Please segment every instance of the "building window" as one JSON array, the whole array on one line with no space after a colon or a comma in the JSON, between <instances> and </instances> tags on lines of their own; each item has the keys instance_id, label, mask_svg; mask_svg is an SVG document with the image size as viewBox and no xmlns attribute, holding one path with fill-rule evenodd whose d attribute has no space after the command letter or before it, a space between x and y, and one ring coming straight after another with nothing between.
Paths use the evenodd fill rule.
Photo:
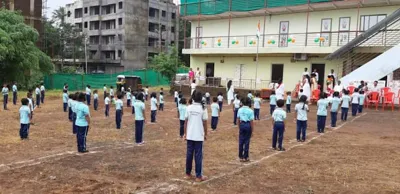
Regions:
<instances>
[{"instance_id":1,"label":"building window","mask_svg":"<svg viewBox=\"0 0 400 194\"><path fill-rule=\"evenodd\" d=\"M88 12L88 8L86 6L84 9L84 13L87 14Z\"/></svg>"},{"instance_id":2,"label":"building window","mask_svg":"<svg viewBox=\"0 0 400 194\"><path fill-rule=\"evenodd\" d=\"M89 43L95 45L99 44L99 36L90 36L89 39Z\"/></svg>"},{"instance_id":3,"label":"building window","mask_svg":"<svg viewBox=\"0 0 400 194\"><path fill-rule=\"evenodd\" d=\"M121 58L122 54L122 50L118 50L118 58Z\"/></svg>"},{"instance_id":4,"label":"building window","mask_svg":"<svg viewBox=\"0 0 400 194\"><path fill-rule=\"evenodd\" d=\"M153 17L158 17L158 9L152 8L150 6L149 11L149 16L155 18Z\"/></svg>"},{"instance_id":5,"label":"building window","mask_svg":"<svg viewBox=\"0 0 400 194\"><path fill-rule=\"evenodd\" d=\"M123 41L123 35L122 34L118 34L118 41Z\"/></svg>"},{"instance_id":6,"label":"building window","mask_svg":"<svg viewBox=\"0 0 400 194\"><path fill-rule=\"evenodd\" d=\"M89 25L90 25L90 30L99 30L99 21L91 21Z\"/></svg>"},{"instance_id":7,"label":"building window","mask_svg":"<svg viewBox=\"0 0 400 194\"><path fill-rule=\"evenodd\" d=\"M102 14L104 15L109 14L116 13L116 5L114 4L109 4L111 5L102 6Z\"/></svg>"},{"instance_id":8,"label":"building window","mask_svg":"<svg viewBox=\"0 0 400 194\"><path fill-rule=\"evenodd\" d=\"M166 11L163 10L162 13L162 17L166 17Z\"/></svg>"},{"instance_id":9,"label":"building window","mask_svg":"<svg viewBox=\"0 0 400 194\"><path fill-rule=\"evenodd\" d=\"M171 27L171 32L174 33L175 33L175 27Z\"/></svg>"},{"instance_id":10,"label":"building window","mask_svg":"<svg viewBox=\"0 0 400 194\"><path fill-rule=\"evenodd\" d=\"M122 25L123 21L123 19L121 18L118 19L118 24L121 25Z\"/></svg>"},{"instance_id":11,"label":"building window","mask_svg":"<svg viewBox=\"0 0 400 194\"><path fill-rule=\"evenodd\" d=\"M176 19L176 13L172 13L171 16L172 19Z\"/></svg>"},{"instance_id":12,"label":"building window","mask_svg":"<svg viewBox=\"0 0 400 194\"><path fill-rule=\"evenodd\" d=\"M88 23L86 22L84 22L84 28L88 28Z\"/></svg>"},{"instance_id":13,"label":"building window","mask_svg":"<svg viewBox=\"0 0 400 194\"><path fill-rule=\"evenodd\" d=\"M116 26L115 20L105 20L107 21L102 21L102 29L104 30L115 29L115 24Z\"/></svg>"},{"instance_id":14,"label":"building window","mask_svg":"<svg viewBox=\"0 0 400 194\"><path fill-rule=\"evenodd\" d=\"M90 15L99 15L100 13L100 7L98 6L92 6L94 7L90 7Z\"/></svg>"},{"instance_id":15,"label":"building window","mask_svg":"<svg viewBox=\"0 0 400 194\"><path fill-rule=\"evenodd\" d=\"M380 15L369 15L361 16L360 21L361 19L360 26L360 31L365 31L369 29L375 25L379 22L386 18L386 14L382 14Z\"/></svg>"},{"instance_id":16,"label":"building window","mask_svg":"<svg viewBox=\"0 0 400 194\"><path fill-rule=\"evenodd\" d=\"M161 31L166 31L166 26L164 25L161 26Z\"/></svg>"},{"instance_id":17,"label":"building window","mask_svg":"<svg viewBox=\"0 0 400 194\"><path fill-rule=\"evenodd\" d=\"M123 9L123 2L119 2L118 5L119 5L119 9Z\"/></svg>"},{"instance_id":18,"label":"building window","mask_svg":"<svg viewBox=\"0 0 400 194\"><path fill-rule=\"evenodd\" d=\"M75 18L82 18L82 14L83 16L82 12L82 8L78 9L75 9L75 14L74 12Z\"/></svg>"}]
</instances>

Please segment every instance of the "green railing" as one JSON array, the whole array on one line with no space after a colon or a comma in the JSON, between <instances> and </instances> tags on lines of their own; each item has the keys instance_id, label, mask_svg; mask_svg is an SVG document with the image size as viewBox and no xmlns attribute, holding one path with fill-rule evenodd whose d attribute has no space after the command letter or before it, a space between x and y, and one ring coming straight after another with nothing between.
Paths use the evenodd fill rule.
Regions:
<instances>
[{"instance_id":1,"label":"green railing","mask_svg":"<svg viewBox=\"0 0 400 194\"><path fill-rule=\"evenodd\" d=\"M90 85L93 88L102 88L105 83L108 86L116 86L117 76L120 75L131 75L140 76L142 80L142 84L145 86L154 86L169 85L169 81L165 78L159 73L153 70L136 70L134 71L130 71L122 72L114 74L58 74L52 74L45 77L44 82L46 89L62 89L65 82L69 84L69 90L73 91L85 89L86 85ZM187 73L189 69L183 68L178 69L178 73Z\"/></svg>"},{"instance_id":2,"label":"green railing","mask_svg":"<svg viewBox=\"0 0 400 194\"><path fill-rule=\"evenodd\" d=\"M237 11L241 12L250 11L266 8L273 8L278 7L293 6L311 3L331 2L336 1L344 1L342 0L181 0L180 11L181 15L184 16L196 15L200 14L201 15L212 15L219 14L230 11Z\"/></svg>"}]
</instances>

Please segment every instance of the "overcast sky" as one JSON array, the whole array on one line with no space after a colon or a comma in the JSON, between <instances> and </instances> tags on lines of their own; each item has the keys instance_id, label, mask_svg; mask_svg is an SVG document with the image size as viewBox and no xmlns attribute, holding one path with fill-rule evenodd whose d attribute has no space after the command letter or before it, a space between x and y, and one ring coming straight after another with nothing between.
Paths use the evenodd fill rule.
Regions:
<instances>
[{"instance_id":1,"label":"overcast sky","mask_svg":"<svg viewBox=\"0 0 400 194\"><path fill-rule=\"evenodd\" d=\"M73 2L76 0L47 0L47 7L49 7L47 14L47 17L51 17L52 16L52 12L56 9L62 6L66 6L65 5ZM175 0L173 1L177 4L179 1L180 0Z\"/></svg>"}]
</instances>

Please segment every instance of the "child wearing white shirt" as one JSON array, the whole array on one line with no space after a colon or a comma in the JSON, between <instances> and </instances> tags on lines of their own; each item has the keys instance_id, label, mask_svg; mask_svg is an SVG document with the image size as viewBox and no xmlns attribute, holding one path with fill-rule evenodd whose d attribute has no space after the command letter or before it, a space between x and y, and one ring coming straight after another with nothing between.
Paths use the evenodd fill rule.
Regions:
<instances>
[{"instance_id":1,"label":"child wearing white shirt","mask_svg":"<svg viewBox=\"0 0 400 194\"><path fill-rule=\"evenodd\" d=\"M157 102L157 97L155 92L154 91L151 95L151 123L155 123L156 121L156 116L158 107Z\"/></svg>"},{"instance_id":2,"label":"child wearing white shirt","mask_svg":"<svg viewBox=\"0 0 400 194\"><path fill-rule=\"evenodd\" d=\"M131 95L132 97L131 91L129 88L126 94L127 98L127 107L131 107Z\"/></svg>"},{"instance_id":3,"label":"child wearing white shirt","mask_svg":"<svg viewBox=\"0 0 400 194\"><path fill-rule=\"evenodd\" d=\"M259 98L260 94L258 93L256 93L255 96L254 101L253 99L254 103L254 120L260 120L259 116L260 112L261 103L261 99Z\"/></svg>"},{"instance_id":4,"label":"child wearing white shirt","mask_svg":"<svg viewBox=\"0 0 400 194\"><path fill-rule=\"evenodd\" d=\"M117 96L118 100L117 99L115 103L116 109L116 127L117 129L121 129L121 125L123 113L123 103L122 99L123 97L123 93L119 93Z\"/></svg>"},{"instance_id":5,"label":"child wearing white shirt","mask_svg":"<svg viewBox=\"0 0 400 194\"><path fill-rule=\"evenodd\" d=\"M291 104L292 100L291 97L291 92L287 92L286 107L286 112L289 113L291 112Z\"/></svg>"},{"instance_id":6,"label":"child wearing white shirt","mask_svg":"<svg viewBox=\"0 0 400 194\"><path fill-rule=\"evenodd\" d=\"M364 91L360 91L359 96L359 103L358 112L361 113L362 113L365 100L365 93Z\"/></svg>"},{"instance_id":7,"label":"child wearing white shirt","mask_svg":"<svg viewBox=\"0 0 400 194\"><path fill-rule=\"evenodd\" d=\"M159 110L162 111L164 110L164 101L163 92L160 92L159 100L160 104L159 106Z\"/></svg>"},{"instance_id":8,"label":"child wearing white shirt","mask_svg":"<svg viewBox=\"0 0 400 194\"><path fill-rule=\"evenodd\" d=\"M66 112L67 112L68 102L69 97L68 96L67 90L64 90L63 93L63 111Z\"/></svg>"},{"instance_id":9,"label":"child wearing white shirt","mask_svg":"<svg viewBox=\"0 0 400 194\"><path fill-rule=\"evenodd\" d=\"M219 93L217 98L218 98L219 111L222 112L223 104L223 94L221 93Z\"/></svg>"},{"instance_id":10,"label":"child wearing white shirt","mask_svg":"<svg viewBox=\"0 0 400 194\"><path fill-rule=\"evenodd\" d=\"M108 93L106 93L106 97L104 103L105 101L105 116L108 117L109 117L109 113L110 105L111 101L109 97L111 95ZM110 90L111 92L111 89Z\"/></svg>"},{"instance_id":11,"label":"child wearing white shirt","mask_svg":"<svg viewBox=\"0 0 400 194\"><path fill-rule=\"evenodd\" d=\"M211 104L210 93L208 92L205 93L206 101L207 105L210 105Z\"/></svg>"},{"instance_id":12,"label":"child wearing white shirt","mask_svg":"<svg viewBox=\"0 0 400 194\"><path fill-rule=\"evenodd\" d=\"M94 105L94 110L97 111L98 107L98 90L94 90L93 94L94 93L93 95L94 101L93 103Z\"/></svg>"},{"instance_id":13,"label":"child wearing white shirt","mask_svg":"<svg viewBox=\"0 0 400 194\"><path fill-rule=\"evenodd\" d=\"M211 127L213 131L215 131L217 127L218 123L220 108L220 106L216 103L218 102L218 98L217 97L213 97L213 102L211 105L212 116L211 119L212 119L211 122Z\"/></svg>"},{"instance_id":14,"label":"child wearing white shirt","mask_svg":"<svg viewBox=\"0 0 400 194\"><path fill-rule=\"evenodd\" d=\"M69 94L68 99L68 104L67 102L68 106L68 115L69 121L71 121L72 123L73 119L72 104L74 94Z\"/></svg>"},{"instance_id":15,"label":"child wearing white shirt","mask_svg":"<svg viewBox=\"0 0 400 194\"><path fill-rule=\"evenodd\" d=\"M234 120L233 122L235 126L236 124L237 126L237 114L241 104L240 97L241 96L237 95L236 94L235 99L233 103L233 104Z\"/></svg>"},{"instance_id":16,"label":"child wearing white shirt","mask_svg":"<svg viewBox=\"0 0 400 194\"><path fill-rule=\"evenodd\" d=\"M359 103L359 92L358 94L359 89L357 87L356 89L355 87L354 92L351 97L352 99L352 116L356 116L358 111Z\"/></svg>"}]
</instances>

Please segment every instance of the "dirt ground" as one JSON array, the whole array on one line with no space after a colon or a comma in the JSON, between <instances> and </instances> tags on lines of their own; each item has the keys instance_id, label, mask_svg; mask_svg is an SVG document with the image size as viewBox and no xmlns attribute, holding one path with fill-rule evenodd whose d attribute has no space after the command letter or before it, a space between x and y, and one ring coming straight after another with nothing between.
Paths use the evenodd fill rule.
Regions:
<instances>
[{"instance_id":1,"label":"dirt ground","mask_svg":"<svg viewBox=\"0 0 400 194\"><path fill-rule=\"evenodd\" d=\"M203 173L210 179L202 184L184 180L186 145L185 141L179 139L179 122L176 115L176 108L172 98L168 96L164 112L158 112L156 124L146 124L144 136L145 146L138 147L134 144L134 120L130 109L126 108L121 131L115 128L115 109L111 109L111 118L105 118L102 98L100 102L100 110L96 112L91 107L92 121L88 135L88 154L77 154L76 138L72 133L71 124L68 120L67 113L62 112L62 96L47 98L43 107L35 110L34 123L31 127L29 141L20 141L19 134L18 106L9 105L10 111L0 110L0 193L165 193L400 193L400 112L367 110L356 117L350 117L346 123L339 122L336 129L327 129L324 135L316 134L316 106L311 107L307 139L305 143L295 141L296 132L293 112L289 116L284 141L287 152L276 152L271 149L272 126L269 114L268 102L262 105L261 112L262 120L256 123L250 147L250 163L240 163L237 158L238 152L238 128L232 125L233 117L232 107L224 106L217 132L210 133L204 147ZM149 106L146 102L147 117L150 118Z\"/></svg>"}]
</instances>

